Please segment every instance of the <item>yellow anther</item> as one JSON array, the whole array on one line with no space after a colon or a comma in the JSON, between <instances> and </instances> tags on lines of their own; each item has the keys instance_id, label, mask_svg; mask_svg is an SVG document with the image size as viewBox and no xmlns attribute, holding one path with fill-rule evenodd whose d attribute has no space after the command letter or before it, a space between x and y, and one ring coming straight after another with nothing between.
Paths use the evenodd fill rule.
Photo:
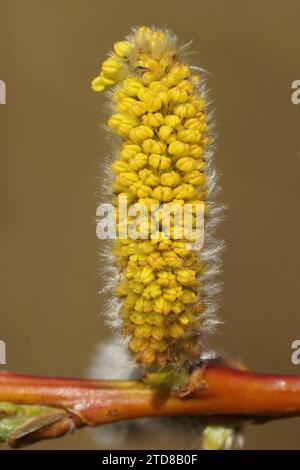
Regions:
<instances>
[{"instance_id":1,"label":"yellow anther","mask_svg":"<svg viewBox=\"0 0 300 470\"><path fill-rule=\"evenodd\" d=\"M184 334L184 329L176 322L175 322L171 324L169 328L169 335L174 339L176 339L182 337Z\"/></svg>"},{"instance_id":2,"label":"yellow anther","mask_svg":"<svg viewBox=\"0 0 300 470\"><path fill-rule=\"evenodd\" d=\"M163 202L167 202L171 201L173 197L173 193L171 188L163 186L156 186L158 187L154 188L152 194L153 198L158 199L158 200Z\"/></svg>"},{"instance_id":3,"label":"yellow anther","mask_svg":"<svg viewBox=\"0 0 300 470\"><path fill-rule=\"evenodd\" d=\"M181 123L181 119L178 116L174 115L167 115L166 117L165 115L164 122L165 124L173 129L178 127Z\"/></svg>"},{"instance_id":4,"label":"yellow anther","mask_svg":"<svg viewBox=\"0 0 300 470\"><path fill-rule=\"evenodd\" d=\"M146 166L148 162L148 156L142 153L137 153L134 157L129 160L129 165L130 169L137 171L140 170Z\"/></svg>"},{"instance_id":5,"label":"yellow anther","mask_svg":"<svg viewBox=\"0 0 300 470\"><path fill-rule=\"evenodd\" d=\"M193 106L197 109L198 112L203 110L205 106L205 102L201 97L200 99L195 97L196 98L193 98L191 102L192 102Z\"/></svg>"},{"instance_id":6,"label":"yellow anther","mask_svg":"<svg viewBox=\"0 0 300 470\"><path fill-rule=\"evenodd\" d=\"M160 138L164 141L168 141L167 140L171 135L173 133L173 129L171 127L164 125L162 126L161 126L158 133Z\"/></svg>"},{"instance_id":7,"label":"yellow anther","mask_svg":"<svg viewBox=\"0 0 300 470\"><path fill-rule=\"evenodd\" d=\"M163 91L159 93L158 96L160 99L163 105L163 106L167 106L169 102L169 96L167 91Z\"/></svg>"},{"instance_id":8,"label":"yellow anther","mask_svg":"<svg viewBox=\"0 0 300 470\"><path fill-rule=\"evenodd\" d=\"M188 252L185 242L179 241L174 241L171 246L172 250L177 254L180 256L185 256Z\"/></svg>"},{"instance_id":9,"label":"yellow anther","mask_svg":"<svg viewBox=\"0 0 300 470\"><path fill-rule=\"evenodd\" d=\"M167 92L168 90L168 88L160 81L154 81L149 85L149 89L154 92L157 93L163 92Z\"/></svg>"},{"instance_id":10,"label":"yellow anther","mask_svg":"<svg viewBox=\"0 0 300 470\"><path fill-rule=\"evenodd\" d=\"M155 359L156 359L156 355L154 351L148 348L146 348L141 354L140 359L141 363L145 366L149 366L154 363Z\"/></svg>"},{"instance_id":11,"label":"yellow anther","mask_svg":"<svg viewBox=\"0 0 300 470\"><path fill-rule=\"evenodd\" d=\"M129 137L133 142L138 143L144 141L145 139L152 138L154 134L153 135L153 130L148 126L141 125L132 129L129 133Z\"/></svg>"},{"instance_id":12,"label":"yellow anther","mask_svg":"<svg viewBox=\"0 0 300 470\"><path fill-rule=\"evenodd\" d=\"M128 279L129 280L134 278L135 270L136 270L133 265L129 265L128 263L125 273L126 279Z\"/></svg>"},{"instance_id":13,"label":"yellow anther","mask_svg":"<svg viewBox=\"0 0 300 470\"><path fill-rule=\"evenodd\" d=\"M203 147L199 145L195 144L191 144L193 145L190 145L190 150L189 155L194 158L201 158L201 157L203 154Z\"/></svg>"},{"instance_id":14,"label":"yellow anther","mask_svg":"<svg viewBox=\"0 0 300 470\"><path fill-rule=\"evenodd\" d=\"M115 52L118 56L123 58L129 56L132 50L132 46L129 41L119 41L114 44L114 50Z\"/></svg>"},{"instance_id":15,"label":"yellow anther","mask_svg":"<svg viewBox=\"0 0 300 470\"><path fill-rule=\"evenodd\" d=\"M170 240L162 240L159 244L158 246L160 250L168 250L170 247L172 243L172 241Z\"/></svg>"},{"instance_id":16,"label":"yellow anther","mask_svg":"<svg viewBox=\"0 0 300 470\"><path fill-rule=\"evenodd\" d=\"M119 88L119 89L116 90L112 95L113 100L117 103L119 102L126 97L127 97L127 95L124 91L124 90Z\"/></svg>"},{"instance_id":17,"label":"yellow anther","mask_svg":"<svg viewBox=\"0 0 300 470\"><path fill-rule=\"evenodd\" d=\"M178 135L179 139L187 143L199 143L201 138L201 133L197 130L190 129L186 129L179 132Z\"/></svg>"},{"instance_id":18,"label":"yellow anther","mask_svg":"<svg viewBox=\"0 0 300 470\"><path fill-rule=\"evenodd\" d=\"M106 78L101 74L99 76L92 80L91 85L92 90L96 92L100 92L104 90L108 87L112 86L115 84L115 80L110 79Z\"/></svg>"},{"instance_id":19,"label":"yellow anther","mask_svg":"<svg viewBox=\"0 0 300 470\"><path fill-rule=\"evenodd\" d=\"M171 102L174 103L178 104L186 102L188 99L188 93L184 90L183 90L178 87L173 87L175 88L171 88L168 92L168 95Z\"/></svg>"},{"instance_id":20,"label":"yellow anther","mask_svg":"<svg viewBox=\"0 0 300 470\"><path fill-rule=\"evenodd\" d=\"M157 186L158 185L160 181L159 176L155 175L153 173L146 176L145 180L145 184L150 186L153 187Z\"/></svg>"},{"instance_id":21,"label":"yellow anther","mask_svg":"<svg viewBox=\"0 0 300 470\"><path fill-rule=\"evenodd\" d=\"M165 336L164 329L163 327L156 327L152 329L152 338L153 338L157 341L161 341L164 337Z\"/></svg>"},{"instance_id":22,"label":"yellow anther","mask_svg":"<svg viewBox=\"0 0 300 470\"><path fill-rule=\"evenodd\" d=\"M177 139L177 137L175 133L171 134L166 140L166 142L169 146L172 142L173 144Z\"/></svg>"},{"instance_id":23,"label":"yellow anther","mask_svg":"<svg viewBox=\"0 0 300 470\"><path fill-rule=\"evenodd\" d=\"M129 317L130 321L136 325L143 325L146 321L146 315L143 314L139 312L132 312Z\"/></svg>"},{"instance_id":24,"label":"yellow anther","mask_svg":"<svg viewBox=\"0 0 300 470\"><path fill-rule=\"evenodd\" d=\"M154 282L146 286L143 292L142 296L147 299L152 299L161 295L161 286L158 284Z\"/></svg>"},{"instance_id":25,"label":"yellow anther","mask_svg":"<svg viewBox=\"0 0 300 470\"><path fill-rule=\"evenodd\" d=\"M200 112L198 111L196 115L197 119L198 119L202 122L204 123L205 122L207 117L204 111L200 111Z\"/></svg>"},{"instance_id":26,"label":"yellow anther","mask_svg":"<svg viewBox=\"0 0 300 470\"><path fill-rule=\"evenodd\" d=\"M176 157L182 157L186 156L189 152L190 148L188 144L182 142L177 140L169 145L168 150L168 152Z\"/></svg>"},{"instance_id":27,"label":"yellow anther","mask_svg":"<svg viewBox=\"0 0 300 470\"><path fill-rule=\"evenodd\" d=\"M112 185L112 191L117 194L122 193L126 188L126 187L122 185L117 181L115 180Z\"/></svg>"},{"instance_id":28,"label":"yellow anther","mask_svg":"<svg viewBox=\"0 0 300 470\"><path fill-rule=\"evenodd\" d=\"M184 124L184 126L186 129L197 130L203 132L202 129L202 125L203 125L202 121L198 118L194 117L196 118L191 118L186 120Z\"/></svg>"},{"instance_id":29,"label":"yellow anther","mask_svg":"<svg viewBox=\"0 0 300 470\"><path fill-rule=\"evenodd\" d=\"M137 124L135 120L130 118L125 118L120 124L117 130L117 133L122 137L127 137L129 133L132 129Z\"/></svg>"},{"instance_id":30,"label":"yellow anther","mask_svg":"<svg viewBox=\"0 0 300 470\"><path fill-rule=\"evenodd\" d=\"M135 39L138 43L142 41L143 42L150 39L153 35L153 30L149 27L145 26L141 26L136 32L135 35Z\"/></svg>"},{"instance_id":31,"label":"yellow anther","mask_svg":"<svg viewBox=\"0 0 300 470\"><path fill-rule=\"evenodd\" d=\"M182 292L182 287L180 286L175 286L177 287L167 288L163 289L163 297L170 302L174 302L180 296Z\"/></svg>"},{"instance_id":32,"label":"yellow anther","mask_svg":"<svg viewBox=\"0 0 300 470\"><path fill-rule=\"evenodd\" d=\"M140 183L138 186L136 183L136 187L132 186L130 186L130 190L134 193L132 194L136 194L138 198L146 198L151 196L152 194L152 189L151 187L146 185L147 184L141 184L140 180L138 183Z\"/></svg>"},{"instance_id":33,"label":"yellow anther","mask_svg":"<svg viewBox=\"0 0 300 470\"><path fill-rule=\"evenodd\" d=\"M134 327L134 335L139 338L148 338L151 336L152 332L152 328L149 324L145 323L145 324Z\"/></svg>"},{"instance_id":34,"label":"yellow anther","mask_svg":"<svg viewBox=\"0 0 300 470\"><path fill-rule=\"evenodd\" d=\"M159 254L161 253L154 252L148 256L148 262L150 266L152 266L153 269L158 270L166 267L166 262L165 262L163 257Z\"/></svg>"},{"instance_id":35,"label":"yellow anther","mask_svg":"<svg viewBox=\"0 0 300 470\"><path fill-rule=\"evenodd\" d=\"M164 118L162 114L160 113L147 113L142 116L142 118L143 124L147 125L151 127L159 127L163 124L164 120Z\"/></svg>"},{"instance_id":36,"label":"yellow anther","mask_svg":"<svg viewBox=\"0 0 300 470\"><path fill-rule=\"evenodd\" d=\"M142 293L144 288L144 284L141 282L134 280L130 280L128 283L129 287L131 291L137 294L141 294Z\"/></svg>"},{"instance_id":37,"label":"yellow anther","mask_svg":"<svg viewBox=\"0 0 300 470\"><path fill-rule=\"evenodd\" d=\"M150 176L153 175L153 172L147 168L145 169L143 169L139 171L139 177L141 180L141 181L145 183L146 179Z\"/></svg>"},{"instance_id":38,"label":"yellow anther","mask_svg":"<svg viewBox=\"0 0 300 470\"><path fill-rule=\"evenodd\" d=\"M133 78L129 78L123 81L123 91L129 96L136 97L140 88L143 87L142 83L138 80Z\"/></svg>"},{"instance_id":39,"label":"yellow anther","mask_svg":"<svg viewBox=\"0 0 300 470\"><path fill-rule=\"evenodd\" d=\"M196 110L194 106L193 105L189 103L184 103L186 104L180 104L177 106L176 107L174 111L174 114L181 118L189 118L194 117L195 113L196 115Z\"/></svg>"},{"instance_id":40,"label":"yellow anther","mask_svg":"<svg viewBox=\"0 0 300 470\"><path fill-rule=\"evenodd\" d=\"M146 299L142 297L141 297L136 301L135 306L135 310L138 312L146 312L144 313L151 312L153 308L153 306L152 301Z\"/></svg>"},{"instance_id":41,"label":"yellow anther","mask_svg":"<svg viewBox=\"0 0 300 470\"><path fill-rule=\"evenodd\" d=\"M171 311L177 315L181 313L183 311L184 307L182 303L178 301L174 302L172 302L171 307Z\"/></svg>"},{"instance_id":42,"label":"yellow anther","mask_svg":"<svg viewBox=\"0 0 300 470\"><path fill-rule=\"evenodd\" d=\"M102 74L101 77L102 75L102 84L107 88L112 86L116 84L117 79L110 78Z\"/></svg>"},{"instance_id":43,"label":"yellow anther","mask_svg":"<svg viewBox=\"0 0 300 470\"><path fill-rule=\"evenodd\" d=\"M116 173L118 173L130 171L130 167L128 163L125 161L121 160L117 160L112 163L112 170Z\"/></svg>"},{"instance_id":44,"label":"yellow anther","mask_svg":"<svg viewBox=\"0 0 300 470\"><path fill-rule=\"evenodd\" d=\"M190 75L190 71L188 67L184 65L178 64L173 67L169 73L163 80L164 83L169 87L171 87L177 85L185 78L189 77Z\"/></svg>"},{"instance_id":45,"label":"yellow anther","mask_svg":"<svg viewBox=\"0 0 300 470\"><path fill-rule=\"evenodd\" d=\"M174 197L181 199L189 199L196 196L197 192L196 189L192 186L194 185L184 183L184 184L181 185L173 189L173 193Z\"/></svg>"},{"instance_id":46,"label":"yellow anther","mask_svg":"<svg viewBox=\"0 0 300 470\"><path fill-rule=\"evenodd\" d=\"M147 88L143 87L138 90L138 97L141 101L145 103L148 112L155 112L160 110L163 104L163 101L161 97L156 93Z\"/></svg>"},{"instance_id":47,"label":"yellow anther","mask_svg":"<svg viewBox=\"0 0 300 470\"><path fill-rule=\"evenodd\" d=\"M168 267L177 268L181 266L182 264L182 262L180 258L175 252L171 251L167 251L163 253L163 258L165 262L165 263Z\"/></svg>"},{"instance_id":48,"label":"yellow anther","mask_svg":"<svg viewBox=\"0 0 300 470\"><path fill-rule=\"evenodd\" d=\"M208 136L204 136L201 140L202 145L205 146L209 144L210 142L210 138Z\"/></svg>"},{"instance_id":49,"label":"yellow anther","mask_svg":"<svg viewBox=\"0 0 300 470\"><path fill-rule=\"evenodd\" d=\"M170 171L172 172L163 173L161 174L160 179L160 183L164 186L168 186L172 188L178 185L180 181L180 175L174 171Z\"/></svg>"},{"instance_id":50,"label":"yellow anther","mask_svg":"<svg viewBox=\"0 0 300 470\"><path fill-rule=\"evenodd\" d=\"M162 142L155 140L151 138L148 138L142 143L144 151L148 154L156 154L163 155L166 149L166 145Z\"/></svg>"},{"instance_id":51,"label":"yellow anther","mask_svg":"<svg viewBox=\"0 0 300 470\"><path fill-rule=\"evenodd\" d=\"M171 310L171 303L166 300L163 296L162 296L155 298L153 302L153 308L154 312L159 313L163 315L167 315Z\"/></svg>"},{"instance_id":52,"label":"yellow anther","mask_svg":"<svg viewBox=\"0 0 300 470\"><path fill-rule=\"evenodd\" d=\"M197 300L197 296L195 292L191 290L187 289L185 289L182 291L182 295L180 297L180 301L184 304L195 303Z\"/></svg>"},{"instance_id":53,"label":"yellow anther","mask_svg":"<svg viewBox=\"0 0 300 470\"><path fill-rule=\"evenodd\" d=\"M138 174L134 172L122 172L117 176L116 181L119 184L125 187L128 187L139 180Z\"/></svg>"},{"instance_id":54,"label":"yellow anther","mask_svg":"<svg viewBox=\"0 0 300 470\"><path fill-rule=\"evenodd\" d=\"M143 266L147 264L147 257L148 256L135 253L136 254L130 255L129 260L132 261L137 262L140 266L144 265Z\"/></svg>"},{"instance_id":55,"label":"yellow anther","mask_svg":"<svg viewBox=\"0 0 300 470\"><path fill-rule=\"evenodd\" d=\"M121 114L114 114L109 118L108 122L108 126L112 129L118 129L119 126L124 119L124 116Z\"/></svg>"},{"instance_id":56,"label":"yellow anther","mask_svg":"<svg viewBox=\"0 0 300 470\"><path fill-rule=\"evenodd\" d=\"M142 148L138 145L132 144L126 144L128 145L124 145L123 149L121 150L120 157L125 160L128 160L132 158L137 154L141 152Z\"/></svg>"},{"instance_id":57,"label":"yellow anther","mask_svg":"<svg viewBox=\"0 0 300 470\"><path fill-rule=\"evenodd\" d=\"M131 340L129 346L132 352L138 352L142 351L147 348L148 343L145 340L145 339L134 336Z\"/></svg>"},{"instance_id":58,"label":"yellow anther","mask_svg":"<svg viewBox=\"0 0 300 470\"><path fill-rule=\"evenodd\" d=\"M144 254L146 255L151 253L154 249L154 248L150 241L145 240L143 241L139 241L136 243L135 250L137 250L139 253ZM138 201L139 205L141 203L140 200Z\"/></svg>"},{"instance_id":59,"label":"yellow anther","mask_svg":"<svg viewBox=\"0 0 300 470\"><path fill-rule=\"evenodd\" d=\"M193 171L196 167L196 164L194 159L189 157L185 157L178 159L176 162L176 168L186 173Z\"/></svg>"},{"instance_id":60,"label":"yellow anther","mask_svg":"<svg viewBox=\"0 0 300 470\"><path fill-rule=\"evenodd\" d=\"M156 69L158 66L158 62L148 55L146 54L140 54L139 56L139 60L138 65L141 67L143 67L151 69Z\"/></svg>"},{"instance_id":61,"label":"yellow anther","mask_svg":"<svg viewBox=\"0 0 300 470\"><path fill-rule=\"evenodd\" d=\"M125 137L127 136L130 131L137 123L135 119L126 117L124 115L120 114L113 114L108 121L108 126L112 129L116 131L120 136Z\"/></svg>"},{"instance_id":62,"label":"yellow anther","mask_svg":"<svg viewBox=\"0 0 300 470\"><path fill-rule=\"evenodd\" d=\"M202 122L201 127L199 130L202 132L200 133L204 133L208 128L208 124L207 126L206 122Z\"/></svg>"},{"instance_id":63,"label":"yellow anther","mask_svg":"<svg viewBox=\"0 0 300 470\"><path fill-rule=\"evenodd\" d=\"M122 112L128 113L138 117L145 113L146 111L146 105L140 101L130 97L130 96L125 97L127 98L123 98L117 107L117 111Z\"/></svg>"},{"instance_id":64,"label":"yellow anther","mask_svg":"<svg viewBox=\"0 0 300 470\"><path fill-rule=\"evenodd\" d=\"M190 320L189 316L185 313L181 313L183 314L179 315L178 319L178 323L183 327L185 327L189 325L190 324Z\"/></svg>"},{"instance_id":65,"label":"yellow anther","mask_svg":"<svg viewBox=\"0 0 300 470\"><path fill-rule=\"evenodd\" d=\"M149 84L153 81L155 81L158 77L158 70L151 70L153 71L147 70L148 71L144 72L142 76L143 82L145 85Z\"/></svg>"},{"instance_id":66,"label":"yellow anther","mask_svg":"<svg viewBox=\"0 0 300 470\"><path fill-rule=\"evenodd\" d=\"M164 319L162 315L159 313L155 313L153 312L147 315L147 323L151 324L149 325L154 325L158 326L163 324L164 323Z\"/></svg>"},{"instance_id":67,"label":"yellow anther","mask_svg":"<svg viewBox=\"0 0 300 470\"><path fill-rule=\"evenodd\" d=\"M195 170L191 172L186 174L183 179L186 182L191 184L195 186L199 186L203 184L205 180L205 175L199 171L197 170Z\"/></svg>"},{"instance_id":68,"label":"yellow anther","mask_svg":"<svg viewBox=\"0 0 300 470\"><path fill-rule=\"evenodd\" d=\"M176 278L180 284L181 283L183 285L187 285L192 284L195 280L196 273L194 270L190 269L180 269L176 271Z\"/></svg>"},{"instance_id":69,"label":"yellow anther","mask_svg":"<svg viewBox=\"0 0 300 470\"><path fill-rule=\"evenodd\" d=\"M119 113L125 113L129 110L131 105L137 101L134 98L126 96L127 97L122 98L118 104L117 104L116 108Z\"/></svg>"},{"instance_id":70,"label":"yellow anther","mask_svg":"<svg viewBox=\"0 0 300 470\"><path fill-rule=\"evenodd\" d=\"M151 154L149 158L149 165L154 169L158 169L156 170L163 171L169 169L171 166L171 162L172 164L171 158L164 156L155 154Z\"/></svg>"},{"instance_id":71,"label":"yellow anther","mask_svg":"<svg viewBox=\"0 0 300 470\"><path fill-rule=\"evenodd\" d=\"M186 93L190 94L193 90L194 86L192 82L189 80L182 80L177 86L180 90L184 90Z\"/></svg>"},{"instance_id":72,"label":"yellow anther","mask_svg":"<svg viewBox=\"0 0 300 470\"><path fill-rule=\"evenodd\" d=\"M150 284L155 278L152 268L148 267L145 267L140 270L141 271L135 272L135 276L136 276L138 281L142 282L144 284Z\"/></svg>"},{"instance_id":73,"label":"yellow anther","mask_svg":"<svg viewBox=\"0 0 300 470\"><path fill-rule=\"evenodd\" d=\"M122 62L117 58L112 56L103 62L102 67L102 72L104 76L111 79L115 79L117 73L122 66Z\"/></svg>"},{"instance_id":74,"label":"yellow anther","mask_svg":"<svg viewBox=\"0 0 300 470\"><path fill-rule=\"evenodd\" d=\"M164 287L173 287L177 285L176 275L169 271L162 271L157 273L157 283Z\"/></svg>"},{"instance_id":75,"label":"yellow anther","mask_svg":"<svg viewBox=\"0 0 300 470\"><path fill-rule=\"evenodd\" d=\"M140 101L136 100L133 102L132 102L128 110L129 113L135 116L139 117L145 113L146 112L146 108L145 104Z\"/></svg>"},{"instance_id":76,"label":"yellow anther","mask_svg":"<svg viewBox=\"0 0 300 470\"><path fill-rule=\"evenodd\" d=\"M102 76L100 75L94 79L92 80L91 85L92 90L96 92L100 92L106 89L102 82Z\"/></svg>"}]
</instances>

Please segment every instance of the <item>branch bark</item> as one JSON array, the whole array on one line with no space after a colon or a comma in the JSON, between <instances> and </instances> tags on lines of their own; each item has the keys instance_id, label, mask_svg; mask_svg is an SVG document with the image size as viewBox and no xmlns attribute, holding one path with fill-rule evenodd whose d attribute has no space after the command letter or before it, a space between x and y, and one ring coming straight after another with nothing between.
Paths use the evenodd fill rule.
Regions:
<instances>
[{"instance_id":1,"label":"branch bark","mask_svg":"<svg viewBox=\"0 0 300 470\"><path fill-rule=\"evenodd\" d=\"M300 415L300 376L263 374L214 365L208 365L203 368L201 376L201 387L193 390L187 396L179 397L176 393L164 388L151 388L141 381L111 381L31 376L7 372L0 372L0 403L7 402L21 407L29 405L40 406L41 412L13 429L7 439L12 447L44 438L57 437L77 427L87 426L95 426L120 420L142 417L196 415L205 419L214 418L264 421L277 418ZM1 417L7 418L4 411Z\"/></svg>"}]
</instances>

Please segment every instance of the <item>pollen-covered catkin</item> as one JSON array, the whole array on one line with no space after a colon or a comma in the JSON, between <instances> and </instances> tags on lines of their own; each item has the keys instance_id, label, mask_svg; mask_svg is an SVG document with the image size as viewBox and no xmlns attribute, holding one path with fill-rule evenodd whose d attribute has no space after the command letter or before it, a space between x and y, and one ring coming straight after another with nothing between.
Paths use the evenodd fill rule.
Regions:
<instances>
[{"instance_id":1,"label":"pollen-covered catkin","mask_svg":"<svg viewBox=\"0 0 300 470\"><path fill-rule=\"evenodd\" d=\"M113 51L102 65L99 75L92 82L92 90L99 92L110 88L110 114L107 123L112 133L118 136L120 145L115 159L111 162L110 169L114 176L111 190L114 195L117 218L117 229L123 228L135 220L134 216L121 217L120 204L125 197L129 208L138 203L149 210L154 206L160 208L155 213L158 230L150 234L149 216L139 217L139 239L117 236L113 248L115 264L119 270L115 285L115 293L120 300L119 317L123 336L128 338L128 347L135 361L144 366L184 365L199 357L201 350L201 335L206 325L212 325L214 310L209 282L216 266L210 264L218 249L209 245L209 237L201 250L189 249L187 233L178 238L175 213L171 217L170 231L166 231L163 223L166 212L173 202L179 208L189 203L192 208L193 228L195 224L197 206L204 207L205 225L214 209L210 202L212 183L210 160L211 137L203 78L194 67L189 66L174 36L170 32L146 27L139 27L126 40L115 43Z\"/></svg>"}]
</instances>

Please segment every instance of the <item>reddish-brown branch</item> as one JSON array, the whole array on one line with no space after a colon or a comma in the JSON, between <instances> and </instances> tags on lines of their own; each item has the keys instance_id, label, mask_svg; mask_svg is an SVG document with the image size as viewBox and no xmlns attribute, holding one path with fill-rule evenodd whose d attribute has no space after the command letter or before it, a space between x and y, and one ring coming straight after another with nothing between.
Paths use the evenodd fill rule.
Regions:
<instances>
[{"instance_id":1,"label":"reddish-brown branch","mask_svg":"<svg viewBox=\"0 0 300 470\"><path fill-rule=\"evenodd\" d=\"M98 425L118 420L149 416L182 415L219 416L237 416L242 419L255 418L273 418L300 414L300 377L288 375L270 375L250 372L212 365L204 367L202 378L207 386L194 391L189 395L181 399L176 394L163 389L152 389L140 381L112 381L42 377L0 372L0 402L10 402L20 404L33 404L46 405L65 410L73 418L76 425Z\"/></svg>"}]
</instances>

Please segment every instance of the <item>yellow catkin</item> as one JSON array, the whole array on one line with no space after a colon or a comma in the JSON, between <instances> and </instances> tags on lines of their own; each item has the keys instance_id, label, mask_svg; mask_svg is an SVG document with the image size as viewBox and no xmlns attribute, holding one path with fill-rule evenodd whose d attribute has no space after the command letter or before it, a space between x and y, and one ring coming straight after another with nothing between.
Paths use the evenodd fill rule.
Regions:
<instances>
[{"instance_id":1,"label":"yellow catkin","mask_svg":"<svg viewBox=\"0 0 300 470\"><path fill-rule=\"evenodd\" d=\"M108 126L121 140L121 145L111 168L114 175L112 190L116 195L115 204L118 212L121 196L127 196L129 207L138 202L149 209L154 204L167 204L166 209L173 201L181 207L185 202L192 204L193 209L206 198L205 149L210 143L204 97L201 91L201 77L195 73L177 51L176 39L167 32L142 26L126 39L115 43L112 54L103 63L99 74L92 82L92 89L97 92L113 87L111 98L113 111L107 122ZM116 239L113 250L117 265L121 267L120 281L116 287L116 295L123 300L120 315L124 335L130 335L129 350L136 361L146 367L154 366L159 367L171 364L186 364L199 353L199 335L206 306L201 276L205 271L205 264L194 252L187 249L186 240L173 238L176 227L172 225L168 238L160 226L155 238L144 240ZM148 217L140 219L140 232L148 233ZM164 219L163 210L157 217L161 225ZM131 220L118 220L119 227Z\"/></svg>"}]
</instances>

